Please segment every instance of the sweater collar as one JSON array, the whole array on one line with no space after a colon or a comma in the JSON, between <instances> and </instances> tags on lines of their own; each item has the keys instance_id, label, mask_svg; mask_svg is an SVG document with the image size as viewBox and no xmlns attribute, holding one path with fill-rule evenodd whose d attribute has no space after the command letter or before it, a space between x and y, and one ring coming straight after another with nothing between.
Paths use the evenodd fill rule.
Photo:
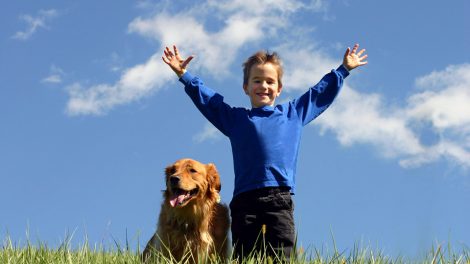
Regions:
<instances>
[{"instance_id":1,"label":"sweater collar","mask_svg":"<svg viewBox=\"0 0 470 264\"><path fill-rule=\"evenodd\" d=\"M258 115L268 115L274 112L276 107L277 106L261 106L263 107L254 108L250 109L251 113Z\"/></svg>"},{"instance_id":2,"label":"sweater collar","mask_svg":"<svg viewBox=\"0 0 470 264\"><path fill-rule=\"evenodd\" d=\"M267 105L265 106L254 108L252 108L252 111L273 111L275 108L275 106L271 106Z\"/></svg>"}]
</instances>

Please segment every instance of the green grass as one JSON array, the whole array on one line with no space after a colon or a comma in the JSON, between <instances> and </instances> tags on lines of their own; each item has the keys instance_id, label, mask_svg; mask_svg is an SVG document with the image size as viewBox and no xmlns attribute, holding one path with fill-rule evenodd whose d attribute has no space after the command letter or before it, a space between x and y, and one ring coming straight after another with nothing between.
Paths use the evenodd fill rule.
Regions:
<instances>
[{"instance_id":1,"label":"green grass","mask_svg":"<svg viewBox=\"0 0 470 264\"><path fill-rule=\"evenodd\" d=\"M72 249L70 243L71 239L67 239L57 248L50 248L45 244L40 242L34 245L28 241L25 245L18 246L13 243L9 237L6 237L0 246L0 264L45 263L127 263L140 263L140 252L130 250L127 244L124 248L117 243L106 248L104 245L90 246L85 238L84 244ZM373 263L443 263L470 264L470 249L463 249L459 252L455 252L450 245L444 246L439 245L430 249L421 259L408 259L405 257L399 257L391 258L381 251L368 248L361 248L355 245L352 250L344 251L339 251L334 244L332 251L315 249L305 251L299 248L297 258L286 263L312 263L316 264L331 263L339 263L337 264L350 263L358 264ZM231 259L230 263L253 264L261 263L266 264L281 262L285 262L284 258L279 256L273 259L262 253L256 253L240 262ZM155 258L155 263L179 263L171 259L166 258L161 253L156 253ZM209 259L205 263L227 263L227 261Z\"/></svg>"}]
</instances>

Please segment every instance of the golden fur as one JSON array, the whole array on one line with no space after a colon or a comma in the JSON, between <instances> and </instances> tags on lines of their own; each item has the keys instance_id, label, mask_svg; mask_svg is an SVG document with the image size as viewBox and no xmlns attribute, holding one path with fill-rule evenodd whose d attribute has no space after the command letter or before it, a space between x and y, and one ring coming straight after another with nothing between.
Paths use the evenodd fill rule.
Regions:
<instances>
[{"instance_id":1,"label":"golden fur","mask_svg":"<svg viewBox=\"0 0 470 264\"><path fill-rule=\"evenodd\" d=\"M204 164L191 159L182 159L169 166L165 170L166 189L163 194L163 199L156 232L148 243L143 253L144 263L148 258L153 250L158 250L163 254L167 256L171 255L177 260L189 259L193 262L215 255L225 259L228 253L228 243L227 238L230 221L227 207L219 203L221 186L220 179L214 164Z\"/></svg>"}]
</instances>

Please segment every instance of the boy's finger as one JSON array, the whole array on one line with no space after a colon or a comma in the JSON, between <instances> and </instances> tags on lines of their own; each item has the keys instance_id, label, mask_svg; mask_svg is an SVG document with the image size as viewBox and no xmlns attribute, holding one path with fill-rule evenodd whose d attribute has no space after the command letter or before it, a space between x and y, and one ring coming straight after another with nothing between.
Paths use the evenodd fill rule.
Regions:
<instances>
[{"instance_id":1,"label":"boy's finger","mask_svg":"<svg viewBox=\"0 0 470 264\"><path fill-rule=\"evenodd\" d=\"M194 57L193 55L189 56L181 65L181 66L183 69L186 68L186 67L189 63Z\"/></svg>"},{"instance_id":2,"label":"boy's finger","mask_svg":"<svg viewBox=\"0 0 470 264\"><path fill-rule=\"evenodd\" d=\"M177 48L175 44L174 46L174 54L176 58L180 61L182 61L182 58L180 54L178 49Z\"/></svg>"},{"instance_id":3,"label":"boy's finger","mask_svg":"<svg viewBox=\"0 0 470 264\"><path fill-rule=\"evenodd\" d=\"M350 47L348 47L345 52L344 57L348 56L350 52Z\"/></svg>"},{"instance_id":4,"label":"boy's finger","mask_svg":"<svg viewBox=\"0 0 470 264\"><path fill-rule=\"evenodd\" d=\"M357 50L359 46L358 44L355 44L352 50L352 53L355 53Z\"/></svg>"},{"instance_id":5,"label":"boy's finger","mask_svg":"<svg viewBox=\"0 0 470 264\"><path fill-rule=\"evenodd\" d=\"M167 47L167 50L164 50L164 53L167 58L172 56L173 54Z\"/></svg>"},{"instance_id":6,"label":"boy's finger","mask_svg":"<svg viewBox=\"0 0 470 264\"><path fill-rule=\"evenodd\" d=\"M165 51L164 51L166 56L173 56L174 55L173 51L170 50L170 48L166 47Z\"/></svg>"}]
</instances>

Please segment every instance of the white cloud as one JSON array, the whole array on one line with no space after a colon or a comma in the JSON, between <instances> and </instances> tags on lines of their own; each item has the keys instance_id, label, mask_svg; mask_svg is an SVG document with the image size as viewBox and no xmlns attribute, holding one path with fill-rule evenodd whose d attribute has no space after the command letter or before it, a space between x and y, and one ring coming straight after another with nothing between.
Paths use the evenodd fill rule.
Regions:
<instances>
[{"instance_id":1,"label":"white cloud","mask_svg":"<svg viewBox=\"0 0 470 264\"><path fill-rule=\"evenodd\" d=\"M201 15L191 9L184 12L173 15L162 12L150 18L146 19L140 17L133 20L129 26L129 31L134 32L153 39L161 43L162 47L176 44L183 51L185 56L193 54L197 56L190 67L201 67L214 76L226 75L230 66L233 62L239 49L244 45L251 42L256 42L262 38L266 37L265 28L276 27L273 23L278 20L271 19L269 21L262 16L251 16L239 10L227 13L223 18L221 22L222 27L216 31L212 31L208 30L204 20L201 20ZM212 8L212 12L220 11L218 6ZM228 12L226 9L222 12Z\"/></svg>"},{"instance_id":2,"label":"white cloud","mask_svg":"<svg viewBox=\"0 0 470 264\"><path fill-rule=\"evenodd\" d=\"M62 83L63 76L65 75L64 71L61 68L54 65L53 64L50 68L50 72L49 75L41 80L42 83L57 84Z\"/></svg>"},{"instance_id":3,"label":"white cloud","mask_svg":"<svg viewBox=\"0 0 470 264\"><path fill-rule=\"evenodd\" d=\"M48 25L45 23L58 15L58 12L54 9L50 9L48 10L39 10L37 15L36 16L26 15L21 15L19 18L25 22L26 22L27 26L27 28L23 31L19 31L15 33L12 37L12 38L22 40L26 40L28 39L40 28L48 29Z\"/></svg>"},{"instance_id":4,"label":"white cloud","mask_svg":"<svg viewBox=\"0 0 470 264\"><path fill-rule=\"evenodd\" d=\"M153 55L146 63L135 66L124 71L119 81L112 85L106 84L93 85L93 86L86 88L78 83L68 86L67 89L70 98L66 108L69 115L86 115L84 114L101 115L106 114L109 110L119 105L126 104L130 102L135 101L162 88L164 84L174 77L172 72L169 71L166 66L162 63L159 55Z\"/></svg>"},{"instance_id":5,"label":"white cloud","mask_svg":"<svg viewBox=\"0 0 470 264\"><path fill-rule=\"evenodd\" d=\"M174 15L169 15L165 13L160 13L149 19L138 18L131 22L129 26L129 31L138 33L144 36L152 38L162 43L159 53L161 54L164 46L171 46L173 43L179 46L184 56L191 55L187 53L197 54L197 58L193 61L212 72L220 73L228 68L233 58L227 56L228 59L220 59L223 55L224 47L218 43L215 33L209 33L201 22L190 16L182 14ZM230 54L230 49L226 51ZM194 62L191 65L193 68Z\"/></svg>"},{"instance_id":6,"label":"white cloud","mask_svg":"<svg viewBox=\"0 0 470 264\"><path fill-rule=\"evenodd\" d=\"M62 80L61 76L56 74L52 74L45 78L40 81L44 83L58 84L62 82Z\"/></svg>"},{"instance_id":7,"label":"white cloud","mask_svg":"<svg viewBox=\"0 0 470 264\"><path fill-rule=\"evenodd\" d=\"M438 157L447 157L461 165L466 167L470 167L470 146L469 142L470 136L470 64L464 64L460 65L450 65L445 70L432 72L431 74L418 78L415 84L423 91L410 97L408 101L408 105L406 113L410 123L430 122L433 128L440 136L440 141L431 147L431 151ZM430 162L434 160L432 158L417 161L413 159L405 160L412 165L420 165L420 162Z\"/></svg>"},{"instance_id":8,"label":"white cloud","mask_svg":"<svg viewBox=\"0 0 470 264\"><path fill-rule=\"evenodd\" d=\"M285 84L284 89L300 91L304 91L318 82L326 73L339 66L341 62L339 59L335 61L329 57L329 56L313 46L312 44L306 45L303 43L295 42L297 43L291 43L277 47L276 49L279 53L283 62L284 74L283 83Z\"/></svg>"},{"instance_id":9,"label":"white cloud","mask_svg":"<svg viewBox=\"0 0 470 264\"><path fill-rule=\"evenodd\" d=\"M204 127L202 131L194 136L193 139L195 142L199 143L203 142L207 140L215 140L220 139L222 134L214 127L211 123L207 122Z\"/></svg>"},{"instance_id":10,"label":"white cloud","mask_svg":"<svg viewBox=\"0 0 470 264\"><path fill-rule=\"evenodd\" d=\"M383 104L381 97L377 94L366 94L360 93L345 85L345 86L331 108L324 112L313 124L320 126L321 132L332 131L336 134L337 138L341 144L348 146L356 144L371 144L377 147L384 156L389 157L398 157L404 155L413 155L422 152L423 149L418 139L414 134L407 126L406 121L400 116L400 111L396 109L386 108Z\"/></svg>"},{"instance_id":11,"label":"white cloud","mask_svg":"<svg viewBox=\"0 0 470 264\"><path fill-rule=\"evenodd\" d=\"M418 87L424 90L423 92L416 94L409 98L409 102L410 107L409 112L410 118L430 120L436 128L441 130L462 128L467 130L470 129L470 64L452 65L447 67L444 71L438 72L433 72L426 76L417 79L416 83Z\"/></svg>"},{"instance_id":12,"label":"white cloud","mask_svg":"<svg viewBox=\"0 0 470 264\"><path fill-rule=\"evenodd\" d=\"M254 14L260 15L260 14L272 12L293 13L301 9L307 9L315 11L323 11L326 7L326 3L322 0L301 1L291 0L227 0L223 1L217 0L210 0L208 2L210 6L214 6L223 11L230 12L236 11L245 13Z\"/></svg>"},{"instance_id":13,"label":"white cloud","mask_svg":"<svg viewBox=\"0 0 470 264\"><path fill-rule=\"evenodd\" d=\"M154 4L153 3L151 0L137 0L136 7L138 8L147 9L153 7Z\"/></svg>"},{"instance_id":14,"label":"white cloud","mask_svg":"<svg viewBox=\"0 0 470 264\"><path fill-rule=\"evenodd\" d=\"M110 57L110 62L108 62L109 67L111 72L118 72L122 70L122 58L115 52L113 52Z\"/></svg>"},{"instance_id":15,"label":"white cloud","mask_svg":"<svg viewBox=\"0 0 470 264\"><path fill-rule=\"evenodd\" d=\"M385 105L379 94L362 94L346 86L332 107L319 117L313 124L319 126L322 133L329 131L333 132L340 143L346 146L357 144L369 144L375 146L379 153L387 157L399 159L400 165L404 167L413 167L436 161L442 158L450 160L466 168L470 167L470 64L448 66L444 71L435 72L417 79L416 84L422 91L409 97L405 106L399 108ZM425 144L422 138L426 128L422 123L430 123L429 130L437 135L437 142Z\"/></svg>"}]
</instances>

